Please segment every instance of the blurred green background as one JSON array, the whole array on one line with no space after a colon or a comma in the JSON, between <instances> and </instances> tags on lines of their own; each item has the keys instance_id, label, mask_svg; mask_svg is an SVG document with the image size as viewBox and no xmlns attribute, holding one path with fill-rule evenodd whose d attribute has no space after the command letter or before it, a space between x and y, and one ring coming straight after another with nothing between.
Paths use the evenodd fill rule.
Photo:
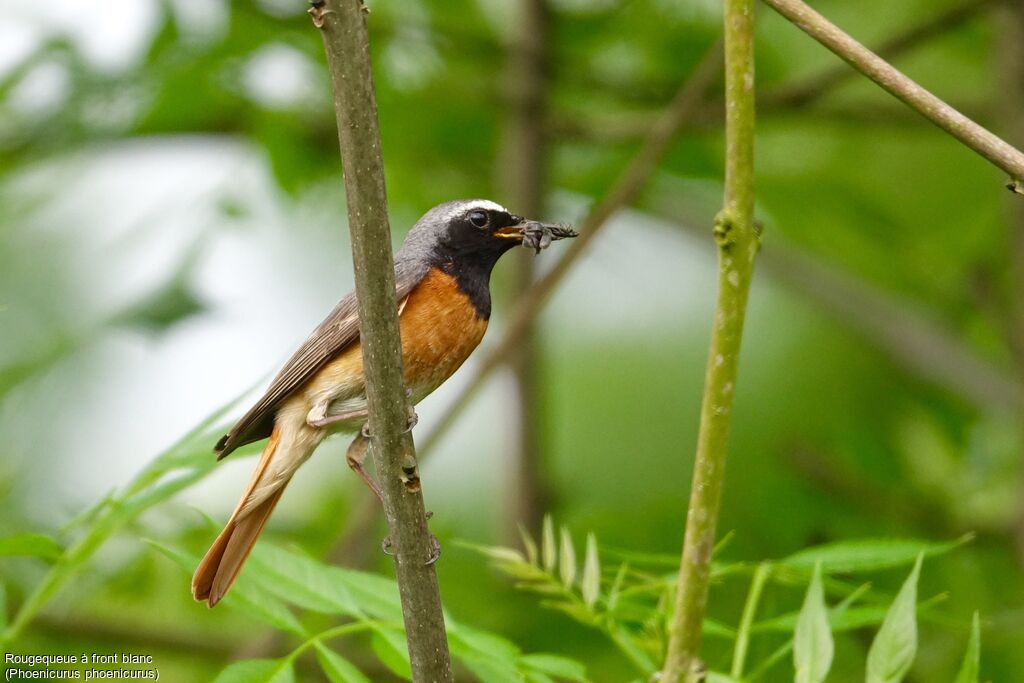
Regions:
<instances>
[{"instance_id":1,"label":"blurred green background","mask_svg":"<svg viewBox=\"0 0 1024 683\"><path fill-rule=\"evenodd\" d=\"M45 532L71 544L82 530L67 523L131 479L160 452L220 406L263 383L352 283L334 119L320 40L299 0L121 0L99 3L0 0L0 533ZM1024 678L1024 409L1024 208L1002 189L1003 175L861 78L815 86L839 61L769 10L758 7L757 211L766 228L744 343L720 533L733 531L724 559L774 559L826 540L889 536L947 541L974 532L971 543L924 566L921 597L946 596L921 625L921 649L909 681L952 680L973 610L982 612L983 680L1014 681ZM681 542L715 284L711 222L720 202L722 169L721 90L716 84L696 121L681 133L635 205L617 214L539 320L532 361L536 380L523 409L512 373L501 371L424 464L425 494L444 553L438 569L445 605L460 621L502 634L529 651L557 652L584 661L594 681L630 681L631 667L600 635L540 606L460 542L516 544L509 530L547 510L581 540L592 530L604 548L675 555ZM541 218L578 223L633 156L652 123L721 33L717 1L552 0L543 19L543 98L524 117L516 64L525 49L523 4L511 0L371 1L369 20L395 244L423 211L447 199L481 196L510 205L538 178ZM226 606L211 612L190 600L187 575L139 539L152 538L200 554L214 535L203 514L222 522L234 506L253 462L240 454L132 522L80 567L9 648L25 654L123 649L154 654L165 680L209 680L232 659L283 654L295 645ZM815 7L871 46L946 16L893 59L912 76L1008 139L1024 144L1024 12L1007 2L820 1ZM340 439L325 445L296 478L267 531L268 539L344 564L391 573L390 560L376 551L381 522L351 554L350 519L366 493L344 464ZM499 302L486 344L499 336L529 258L541 272L561 255L559 245L535 258L525 252L498 265L494 284ZM0 558L10 615L49 569L46 559ZM870 632L839 635L832 681L861 681ZM710 616L733 625L739 618L748 578L727 578L712 588ZM420 436L430 430L472 372L473 362L420 407ZM517 485L521 422L536 427L525 451L537 464L537 486ZM356 638L342 648L374 680L392 680ZM516 125L541 130L534 167L522 164ZM796 609L801 590L767 592L765 613ZM709 638L705 658L720 670L732 646ZM870 576L874 585L891 591L905 571ZM778 644L754 639L750 659L761 659ZM323 680L313 665L299 668L300 680ZM765 680L792 680L783 665Z\"/></svg>"}]
</instances>

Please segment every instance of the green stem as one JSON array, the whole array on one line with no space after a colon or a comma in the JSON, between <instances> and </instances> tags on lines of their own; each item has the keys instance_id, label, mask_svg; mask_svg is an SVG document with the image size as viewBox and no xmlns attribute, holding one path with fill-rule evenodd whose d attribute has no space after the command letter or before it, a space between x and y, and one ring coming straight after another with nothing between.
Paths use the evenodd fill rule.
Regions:
<instances>
[{"instance_id":1,"label":"green stem","mask_svg":"<svg viewBox=\"0 0 1024 683\"><path fill-rule=\"evenodd\" d=\"M764 586L769 576L772 566L766 562L759 564L754 574L744 607L735 644L730 676L737 680L741 679L749 644L750 632Z\"/></svg>"},{"instance_id":2,"label":"green stem","mask_svg":"<svg viewBox=\"0 0 1024 683\"><path fill-rule=\"evenodd\" d=\"M719 254L718 293L705 384L686 530L673 615L668 625L669 639L661 683L676 683L697 673L698 657L710 578L711 559L719 510L744 318L759 240L754 221L754 181L753 164L754 108L753 0L725 0L725 65L726 143L724 209L717 219L714 232Z\"/></svg>"},{"instance_id":3,"label":"green stem","mask_svg":"<svg viewBox=\"0 0 1024 683\"><path fill-rule=\"evenodd\" d=\"M293 661L306 650L324 641L346 635L350 635L370 630L377 630L391 626L398 629L402 626L398 624L388 624L381 622L368 620L349 623L325 630L306 640L287 655L286 660Z\"/></svg>"},{"instance_id":4,"label":"green stem","mask_svg":"<svg viewBox=\"0 0 1024 683\"><path fill-rule=\"evenodd\" d=\"M427 561L434 553L426 519L412 436L407 428L408 408L404 385L394 273L379 127L366 22L367 10L360 0L326 0L309 10L315 26L321 29L331 79L344 175L360 325L360 340L365 372L372 456L377 467L395 559L396 576L401 600L414 682L444 683L453 679L438 582L433 564Z\"/></svg>"}]
</instances>

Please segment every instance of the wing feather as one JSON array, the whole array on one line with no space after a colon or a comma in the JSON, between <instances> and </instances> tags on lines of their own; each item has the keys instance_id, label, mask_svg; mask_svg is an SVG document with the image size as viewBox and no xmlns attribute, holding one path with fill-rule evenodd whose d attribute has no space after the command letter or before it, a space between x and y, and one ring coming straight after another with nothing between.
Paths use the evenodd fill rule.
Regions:
<instances>
[{"instance_id":1,"label":"wing feather","mask_svg":"<svg viewBox=\"0 0 1024 683\"><path fill-rule=\"evenodd\" d=\"M271 434L277 409L283 401L315 375L320 369L356 341L360 335L356 295L352 291L340 301L285 364L273 380L265 393L216 445L214 450L220 460L238 448L267 437ZM409 293L425 276L427 268L411 267L407 263L395 262L396 292L400 312Z\"/></svg>"}]
</instances>

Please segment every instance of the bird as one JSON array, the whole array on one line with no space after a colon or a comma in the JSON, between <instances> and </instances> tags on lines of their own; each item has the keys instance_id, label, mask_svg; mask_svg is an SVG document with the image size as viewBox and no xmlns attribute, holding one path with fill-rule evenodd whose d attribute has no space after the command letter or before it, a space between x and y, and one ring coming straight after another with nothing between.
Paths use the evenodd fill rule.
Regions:
<instances>
[{"instance_id":1,"label":"bird","mask_svg":"<svg viewBox=\"0 0 1024 683\"><path fill-rule=\"evenodd\" d=\"M263 395L214 446L218 461L243 445L267 439L257 466L237 506L195 570L191 586L193 597L213 608L233 584L289 481L325 438L334 433L356 433L346 455L347 463L380 498L380 486L362 467L369 449L365 426L368 417L356 295L352 291L343 298L283 366ZM523 218L489 199L454 200L433 207L413 226L393 260L406 393L411 407L433 392L463 364L483 338L491 313L490 275L499 257L520 244L539 251L553 240L576 236L570 228ZM415 423L415 412L410 413L410 425Z\"/></svg>"}]
</instances>

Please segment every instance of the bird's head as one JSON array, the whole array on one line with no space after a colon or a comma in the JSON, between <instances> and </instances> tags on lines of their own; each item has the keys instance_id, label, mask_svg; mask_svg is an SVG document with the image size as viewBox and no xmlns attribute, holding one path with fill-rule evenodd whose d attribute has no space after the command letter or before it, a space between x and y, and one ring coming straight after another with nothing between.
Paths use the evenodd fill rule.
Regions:
<instances>
[{"instance_id":1,"label":"bird's head","mask_svg":"<svg viewBox=\"0 0 1024 683\"><path fill-rule=\"evenodd\" d=\"M419 220L408 235L405 249L425 250L432 256L462 262L478 262L489 267L503 254L514 247L524 245L539 249L547 246L552 240L575 236L573 232L557 225L538 222L513 213L495 202L481 199L451 201L434 207Z\"/></svg>"}]
</instances>

